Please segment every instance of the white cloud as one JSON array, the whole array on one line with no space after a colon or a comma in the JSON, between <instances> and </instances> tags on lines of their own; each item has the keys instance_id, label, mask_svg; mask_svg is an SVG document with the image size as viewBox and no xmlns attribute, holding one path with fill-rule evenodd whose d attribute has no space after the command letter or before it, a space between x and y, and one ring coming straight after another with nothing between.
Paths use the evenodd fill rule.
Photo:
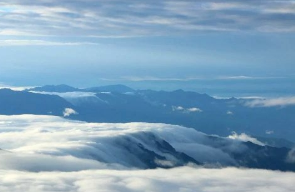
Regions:
<instances>
[{"instance_id":1,"label":"white cloud","mask_svg":"<svg viewBox=\"0 0 295 192\"><path fill-rule=\"evenodd\" d=\"M155 159L155 162L157 165L169 167L174 167L175 165L175 163L171 161L165 160Z\"/></svg>"},{"instance_id":2,"label":"white cloud","mask_svg":"<svg viewBox=\"0 0 295 192\"><path fill-rule=\"evenodd\" d=\"M33 88L33 86L22 86L24 87L18 86L13 86L7 85L0 83L0 89L10 89L16 91L21 91L31 88Z\"/></svg>"},{"instance_id":3,"label":"white cloud","mask_svg":"<svg viewBox=\"0 0 295 192\"><path fill-rule=\"evenodd\" d=\"M2 29L4 30L0 30L0 35L3 36L40 36L37 34L35 34L24 32L19 29Z\"/></svg>"},{"instance_id":4,"label":"white cloud","mask_svg":"<svg viewBox=\"0 0 295 192\"><path fill-rule=\"evenodd\" d=\"M96 45L95 43L85 42L57 42L41 40L0 40L0 46L69 46L86 45Z\"/></svg>"},{"instance_id":5,"label":"white cloud","mask_svg":"<svg viewBox=\"0 0 295 192\"><path fill-rule=\"evenodd\" d=\"M78 114L76 111L70 108L65 108L64 113L63 111L63 116L66 117L68 117L72 115Z\"/></svg>"},{"instance_id":6,"label":"white cloud","mask_svg":"<svg viewBox=\"0 0 295 192\"><path fill-rule=\"evenodd\" d=\"M227 111L226 115L227 114L228 115L232 115L235 114L231 111Z\"/></svg>"},{"instance_id":7,"label":"white cloud","mask_svg":"<svg viewBox=\"0 0 295 192\"><path fill-rule=\"evenodd\" d=\"M249 101L248 101L244 104L249 107L282 107L286 106L295 105L295 97L280 97L282 98L265 99L257 99Z\"/></svg>"},{"instance_id":8,"label":"white cloud","mask_svg":"<svg viewBox=\"0 0 295 192\"><path fill-rule=\"evenodd\" d=\"M90 92L67 92L63 93L55 92L43 92L35 91L31 91L29 92L41 94L52 95L57 95L64 98L68 99L75 98L92 97L96 97L96 93Z\"/></svg>"},{"instance_id":9,"label":"white cloud","mask_svg":"<svg viewBox=\"0 0 295 192\"><path fill-rule=\"evenodd\" d=\"M235 97L238 99L247 99L251 100L255 99L259 100L260 99L265 99L265 97L257 96L244 96L242 97Z\"/></svg>"},{"instance_id":10,"label":"white cloud","mask_svg":"<svg viewBox=\"0 0 295 192\"><path fill-rule=\"evenodd\" d=\"M156 138L163 138L176 149L200 160L208 161L215 159L226 161L231 161L230 157L226 156L225 151L230 150L244 151L240 141L226 139L222 142L223 146L222 151L214 147L215 143L204 134L192 129L172 125L143 123L110 124L106 123L89 123L67 120L59 117L49 116L24 115L14 116L0 116L0 149L0 175L0 192L21 192L25 191L32 192L59 191L85 192L94 191L116 191L121 192L128 191L155 191L188 192L203 191L218 192L222 191L233 192L239 191L282 192L292 191L294 186L295 173L232 168L214 169L209 169L192 166L188 166L170 169L138 170L129 165L140 165L139 160L134 156L135 152L126 150L126 146L136 146L139 142L147 149L166 156L157 149L149 137L149 133L153 133ZM166 154L167 160L154 159L159 165L174 166L174 161ZM235 136L244 140L249 140L249 137L241 136Z\"/></svg>"},{"instance_id":11,"label":"white cloud","mask_svg":"<svg viewBox=\"0 0 295 192\"><path fill-rule=\"evenodd\" d=\"M252 137L244 133L241 133L240 135L235 132L233 132L232 135L229 135L228 138L235 140L239 140L244 142L248 142L248 141L261 146L265 146L266 145L255 138Z\"/></svg>"},{"instance_id":12,"label":"white cloud","mask_svg":"<svg viewBox=\"0 0 295 192\"><path fill-rule=\"evenodd\" d=\"M175 111L183 111L185 109L181 106L172 106L172 110Z\"/></svg>"},{"instance_id":13,"label":"white cloud","mask_svg":"<svg viewBox=\"0 0 295 192\"><path fill-rule=\"evenodd\" d=\"M185 108L181 106L172 106L172 110L175 111L179 111L185 113L201 112L203 111L199 108L195 107L189 108Z\"/></svg>"},{"instance_id":14,"label":"white cloud","mask_svg":"<svg viewBox=\"0 0 295 192\"><path fill-rule=\"evenodd\" d=\"M205 79L207 78L201 77L186 77L182 78L176 77L163 77L147 76L143 76L139 77L135 76L125 76L120 79L116 79L118 80L122 80L135 81L187 81L200 80ZM108 79L111 80L113 79ZM113 80L115 80L114 78Z\"/></svg>"},{"instance_id":15,"label":"white cloud","mask_svg":"<svg viewBox=\"0 0 295 192\"><path fill-rule=\"evenodd\" d=\"M170 77L150 76L121 76L123 77L115 78L101 78L101 80L110 81L123 81L121 80L133 81L137 82L144 81L167 81L184 82L188 81L207 80L213 80L211 79L218 80L244 80L263 79L282 79L287 77L271 76L209 76L211 77L205 76L197 76L177 77ZM255 96L253 96L256 98L259 98Z\"/></svg>"},{"instance_id":16,"label":"white cloud","mask_svg":"<svg viewBox=\"0 0 295 192\"><path fill-rule=\"evenodd\" d=\"M221 76L223 77L219 77L216 79L227 80L237 80L242 79L240 80L249 79L256 79L256 77L246 76Z\"/></svg>"},{"instance_id":17,"label":"white cloud","mask_svg":"<svg viewBox=\"0 0 295 192\"><path fill-rule=\"evenodd\" d=\"M33 93L34 93L50 95L56 95L61 97L65 99L74 105L82 105L86 103L90 103L94 104L95 103L99 103L108 104L108 102L96 96L96 93L90 92L81 92L77 91L73 92L66 92L62 93L56 92L45 92L33 91L29 91ZM106 94L110 94L110 92L100 92Z\"/></svg>"},{"instance_id":18,"label":"white cloud","mask_svg":"<svg viewBox=\"0 0 295 192\"><path fill-rule=\"evenodd\" d=\"M219 192L223 191L230 192L244 191L275 192L289 192L294 190L295 173L289 173L260 170L249 170L232 168L220 169L205 169L190 167L182 167L180 168L168 169L123 171L111 170L91 170L68 173L62 172L41 172L37 173L27 172L0 170L0 188L1 192L24 192L22 191L33 192L58 191L63 192L87 192L98 191L105 192L109 191L116 192L133 192L137 191L150 192L150 191L157 192L169 191L170 192L191 192L202 191Z\"/></svg>"},{"instance_id":19,"label":"white cloud","mask_svg":"<svg viewBox=\"0 0 295 192\"><path fill-rule=\"evenodd\" d=\"M0 170L20 170L33 172L46 171L59 171L66 172L79 171L93 169L121 169L122 166L114 164L107 164L97 161L89 159L83 159L71 156L57 156L37 154L21 154L5 152L0 152Z\"/></svg>"},{"instance_id":20,"label":"white cloud","mask_svg":"<svg viewBox=\"0 0 295 192\"><path fill-rule=\"evenodd\" d=\"M190 112L202 112L202 110L198 108L194 107L195 108L188 108L187 110Z\"/></svg>"},{"instance_id":21,"label":"white cloud","mask_svg":"<svg viewBox=\"0 0 295 192\"><path fill-rule=\"evenodd\" d=\"M144 167L140 159L129 151L123 146L130 146L135 145L140 142L148 149L166 157L168 161L175 162L175 160L168 155L158 150L156 145L151 142L151 134L155 135L156 139L163 139L172 145L178 151L183 152L193 157L198 161L202 161L214 163L218 161L222 164L233 165L234 161L226 152L219 149L214 145L208 145L211 141L206 135L195 130L178 126L162 124L138 123L115 124L95 123L87 123L67 120L58 117L48 116L21 115L19 116L0 116L0 148L19 154L34 154L60 156L72 156L77 158L96 159L110 163L121 164L127 166ZM228 142L228 146L224 145L224 150L232 151L233 145L240 146L239 142L236 143ZM242 146L239 150L243 150Z\"/></svg>"}]
</instances>

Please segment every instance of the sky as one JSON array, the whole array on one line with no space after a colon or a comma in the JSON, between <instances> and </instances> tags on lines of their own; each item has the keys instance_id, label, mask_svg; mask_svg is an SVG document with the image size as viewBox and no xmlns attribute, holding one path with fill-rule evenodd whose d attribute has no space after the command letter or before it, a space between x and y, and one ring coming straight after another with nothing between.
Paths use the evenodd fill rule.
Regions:
<instances>
[{"instance_id":1,"label":"sky","mask_svg":"<svg viewBox=\"0 0 295 192\"><path fill-rule=\"evenodd\" d=\"M137 86L147 85L139 82L155 82L148 88L154 88L159 81L174 81L178 82L200 80L214 80L287 79L295 77L294 53L295 41L295 1L287 0L236 1L230 0L185 0L181 1L169 0L156 1L152 0L137 1L133 0L45 0L41 1L27 0L1 0L0 5L0 84L29 86L49 84L59 84L63 83L81 87L108 84L123 83Z\"/></svg>"}]
</instances>

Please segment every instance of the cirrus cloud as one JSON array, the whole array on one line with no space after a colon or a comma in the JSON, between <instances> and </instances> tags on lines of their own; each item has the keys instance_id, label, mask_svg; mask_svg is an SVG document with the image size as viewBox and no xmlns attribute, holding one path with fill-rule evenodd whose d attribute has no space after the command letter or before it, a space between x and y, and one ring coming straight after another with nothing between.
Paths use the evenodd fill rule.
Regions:
<instances>
[{"instance_id":1,"label":"cirrus cloud","mask_svg":"<svg viewBox=\"0 0 295 192\"><path fill-rule=\"evenodd\" d=\"M18 0L5 0L0 2L0 11L1 19L0 24L3 30L0 30L0 34L7 35L59 35L61 36L66 35L100 37L134 37L150 35L161 35L186 33L191 34L200 31L248 31L271 32L294 32L295 29L294 16L295 9L292 1L273 1L269 2L263 1L233 1L229 0L219 1L214 0L206 1L193 1L187 0L179 2L174 0L156 1L142 1L138 2L129 0L124 2L116 0L110 1L105 0L101 1L92 0L64 1L50 0L46 1Z\"/></svg>"}]
</instances>

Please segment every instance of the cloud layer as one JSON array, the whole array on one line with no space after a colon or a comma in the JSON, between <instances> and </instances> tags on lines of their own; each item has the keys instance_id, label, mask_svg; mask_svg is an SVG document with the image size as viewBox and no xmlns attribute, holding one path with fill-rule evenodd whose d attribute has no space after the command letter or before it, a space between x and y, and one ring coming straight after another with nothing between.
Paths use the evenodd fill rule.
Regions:
<instances>
[{"instance_id":1,"label":"cloud layer","mask_svg":"<svg viewBox=\"0 0 295 192\"><path fill-rule=\"evenodd\" d=\"M34 36L47 35L53 35L88 36L98 38L122 38L135 37L149 35L157 35L187 33L193 33L197 31L249 31L272 32L294 32L295 28L294 18L295 6L292 1L233 1L229 0L221 1L214 0L206 1L193 1L187 0L179 2L174 0L156 1L134 1L128 0L123 2L118 0L106 1L87 0L69 1L48 0L44 1L22 0L5 0L0 3L1 26L0 35Z\"/></svg>"},{"instance_id":2,"label":"cloud layer","mask_svg":"<svg viewBox=\"0 0 295 192\"><path fill-rule=\"evenodd\" d=\"M293 190L294 173L259 170L228 168L216 169L202 168L190 163L186 166L170 169L141 170L127 164L129 163L140 166L141 162L133 156L137 151L133 147L130 154L123 149L141 144L139 146L165 156L156 146L162 142L159 138L163 138L177 150L182 151L196 158L201 157L204 161L219 158L220 162L234 161L227 155L213 146L219 143L213 143L203 134L195 130L173 125L141 123L113 124L95 123L87 123L76 121L71 121L58 117L48 116L21 115L17 116L0 116L0 192L19 192L26 191L30 192L61 191L83 192L96 191L116 191L120 192L129 191L159 191L184 192L207 191L218 192L222 191L233 192L239 191L282 192L288 192ZM223 150L244 151L243 146L240 141L228 139L222 141ZM159 164L171 165L174 161L172 156L167 156L167 160L158 160ZM289 151L290 161L293 156L293 151Z\"/></svg>"},{"instance_id":3,"label":"cloud layer","mask_svg":"<svg viewBox=\"0 0 295 192\"><path fill-rule=\"evenodd\" d=\"M57 156L56 162L62 161L64 157L64 162L82 164L82 160L87 159L86 164L92 165L88 160L93 160L113 166L113 164L129 167L145 168L151 166L146 159L141 159L143 151L151 151L148 156L157 155L151 160L155 165L163 163L159 158L164 157L165 162L172 165L183 164L182 160L174 157L165 152L165 144L161 144L164 148L159 147L159 143L163 143L163 139L169 143L175 150L186 154L200 162L213 163L217 162L224 165L235 165L235 160L229 156L227 152L236 151L242 151L247 148L238 141L230 140L222 141L223 149L219 149L218 139L216 142L211 141L206 135L195 130L179 126L162 124L140 123L127 123L123 124L101 123L88 123L66 120L62 118L50 116L20 115L21 116L0 116L0 148L13 153L1 153L0 163L2 168L8 166L20 170L26 170L36 164L28 159L41 159L44 165L40 164L40 168L49 166L45 163L51 161L52 157ZM24 159L23 165L19 164L19 160L11 161L12 158L19 159ZM96 168L98 165L94 164L94 167L88 166L88 169ZM53 170L59 170L56 166ZM28 169L28 171L36 171L36 169L32 170ZM18 155L13 157L16 153Z\"/></svg>"},{"instance_id":4,"label":"cloud layer","mask_svg":"<svg viewBox=\"0 0 295 192\"><path fill-rule=\"evenodd\" d=\"M202 192L208 191L213 192L219 192L223 191L232 192L242 191L277 192L291 192L294 188L294 184L295 174L260 170L241 170L233 168L221 169L202 169L190 167L183 167L181 168L171 169L165 170L161 169L155 170L141 170L127 171L105 170L82 171L69 173L59 172L46 172L34 173L14 171L6 171L0 170L0 190L3 192L21 192L25 191L30 192L56 191L65 192L85 192L94 191L105 192L109 191L116 192L133 192L137 191L150 192L150 191L157 192L169 191L170 192L193 192L197 191Z\"/></svg>"}]
</instances>

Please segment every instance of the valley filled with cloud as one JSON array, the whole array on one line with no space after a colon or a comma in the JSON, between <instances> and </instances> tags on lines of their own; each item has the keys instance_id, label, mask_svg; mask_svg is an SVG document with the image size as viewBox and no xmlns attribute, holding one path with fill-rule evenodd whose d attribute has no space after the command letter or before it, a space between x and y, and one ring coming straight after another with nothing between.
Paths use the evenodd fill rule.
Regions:
<instances>
[{"instance_id":1,"label":"valley filled with cloud","mask_svg":"<svg viewBox=\"0 0 295 192\"><path fill-rule=\"evenodd\" d=\"M250 141L258 141L247 135L234 135L227 138L207 135L192 129L174 125L146 123L91 123L69 120L54 116L26 115L7 116L3 115L0 118L0 191L27 191L31 192L56 191L75 191L79 192L98 191L192 191L258 191L262 192L271 191L285 192L292 191L295 173L257 169L242 168L231 153L246 153L249 147L245 142Z\"/></svg>"},{"instance_id":2,"label":"valley filled with cloud","mask_svg":"<svg viewBox=\"0 0 295 192\"><path fill-rule=\"evenodd\" d=\"M289 0L126 0L0 0L0 192L214 192L294 192L295 170L295 53L295 0Z\"/></svg>"}]
</instances>

